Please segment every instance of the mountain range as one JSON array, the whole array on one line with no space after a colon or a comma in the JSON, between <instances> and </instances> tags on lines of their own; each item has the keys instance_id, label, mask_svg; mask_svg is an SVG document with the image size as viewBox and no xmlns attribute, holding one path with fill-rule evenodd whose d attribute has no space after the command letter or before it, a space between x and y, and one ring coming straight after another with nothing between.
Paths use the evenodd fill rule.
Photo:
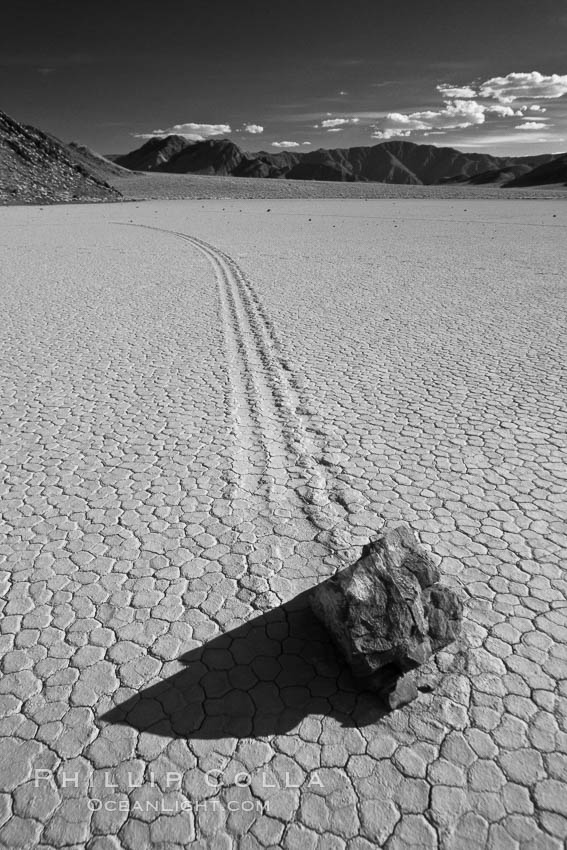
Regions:
<instances>
[{"instance_id":1,"label":"mountain range","mask_svg":"<svg viewBox=\"0 0 567 850\"><path fill-rule=\"evenodd\" d=\"M523 157L499 157L482 153L465 153L452 148L418 144L406 141L388 141L372 146L326 149L297 153L293 151L246 153L228 139L192 142L177 134L151 139L140 147L126 154L113 157L116 163L131 170L308 180L396 183L410 185L434 185L451 183L490 184L509 187L537 185L540 178L545 183L567 183L565 168L566 155L545 154Z\"/></svg>"},{"instance_id":2,"label":"mountain range","mask_svg":"<svg viewBox=\"0 0 567 850\"><path fill-rule=\"evenodd\" d=\"M74 143L66 144L53 136L32 126L20 123L0 111L0 203L49 203L91 200L118 200L123 196L113 183L125 187L121 178L133 176L133 172L151 172L316 181L374 182L413 185L463 184L520 187L551 185L567 185L567 154L547 154L529 157L498 157L482 153L464 153L454 148L415 144L407 141L388 141L373 146L327 149L298 153L293 151L246 153L228 139L191 142L179 135L152 138L140 147L126 154L104 157L81 145Z\"/></svg>"}]
</instances>

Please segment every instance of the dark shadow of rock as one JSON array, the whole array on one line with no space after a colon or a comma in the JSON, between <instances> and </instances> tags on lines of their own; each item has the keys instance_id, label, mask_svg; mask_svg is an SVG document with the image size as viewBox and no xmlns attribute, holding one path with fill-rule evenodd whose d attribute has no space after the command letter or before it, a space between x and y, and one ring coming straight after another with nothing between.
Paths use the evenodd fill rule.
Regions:
<instances>
[{"instance_id":1,"label":"dark shadow of rock","mask_svg":"<svg viewBox=\"0 0 567 850\"><path fill-rule=\"evenodd\" d=\"M375 722L387 713L388 709L377 694L361 689L331 642L328 634L310 610L307 591L278 607L180 657L186 668L160 683L150 687L103 715L101 719L107 722L126 725L161 736L202 739L233 737L257 737L285 733L295 728L305 718L313 714L332 716L345 726L364 726Z\"/></svg>"}]
</instances>

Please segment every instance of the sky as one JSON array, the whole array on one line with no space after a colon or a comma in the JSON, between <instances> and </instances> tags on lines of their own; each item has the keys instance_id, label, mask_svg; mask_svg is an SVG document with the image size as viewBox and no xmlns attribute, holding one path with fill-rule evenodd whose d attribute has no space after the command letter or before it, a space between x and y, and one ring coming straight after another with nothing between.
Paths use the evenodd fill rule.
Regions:
<instances>
[{"instance_id":1,"label":"sky","mask_svg":"<svg viewBox=\"0 0 567 850\"><path fill-rule=\"evenodd\" d=\"M38 126L66 141L78 141L102 153L125 153L157 134L180 133L190 139L230 138L245 150L311 149L375 144L392 138L507 156L567 151L567 4L562 0L407 0L403 3L378 0L289 0L285 2L186 0L18 0L3 7L0 34L0 107L15 119Z\"/></svg>"}]
</instances>

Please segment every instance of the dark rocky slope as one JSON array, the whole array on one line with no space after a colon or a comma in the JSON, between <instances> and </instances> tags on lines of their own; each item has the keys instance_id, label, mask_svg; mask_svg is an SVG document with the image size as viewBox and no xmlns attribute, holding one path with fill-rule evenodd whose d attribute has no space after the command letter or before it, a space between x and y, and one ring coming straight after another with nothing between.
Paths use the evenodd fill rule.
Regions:
<instances>
[{"instance_id":1,"label":"dark rocky slope","mask_svg":"<svg viewBox=\"0 0 567 850\"><path fill-rule=\"evenodd\" d=\"M75 142L70 142L68 146L73 156L73 160L102 180L110 182L116 177L125 177L132 176L132 171L117 164L87 147Z\"/></svg>"},{"instance_id":2,"label":"dark rocky slope","mask_svg":"<svg viewBox=\"0 0 567 850\"><path fill-rule=\"evenodd\" d=\"M567 154L563 154L555 157L549 161L541 164L524 174L504 184L507 187L523 187L558 184L567 186Z\"/></svg>"},{"instance_id":3,"label":"dark rocky slope","mask_svg":"<svg viewBox=\"0 0 567 850\"><path fill-rule=\"evenodd\" d=\"M72 149L50 135L30 126L19 123L0 111L0 203L6 204L63 202L89 200L115 200L121 197L120 193L94 172L85 164L84 157L77 157Z\"/></svg>"},{"instance_id":4,"label":"dark rocky slope","mask_svg":"<svg viewBox=\"0 0 567 850\"><path fill-rule=\"evenodd\" d=\"M152 138L140 147L124 155L115 156L111 157L115 163L130 170L139 171L153 171L167 164L169 160L189 144L186 138L178 135L168 135L170 136Z\"/></svg>"},{"instance_id":5,"label":"dark rocky slope","mask_svg":"<svg viewBox=\"0 0 567 850\"><path fill-rule=\"evenodd\" d=\"M177 173L211 174L223 176L234 174L240 165L246 157L237 145L228 140L217 141L209 140L195 143L188 143L158 169L162 171Z\"/></svg>"}]
</instances>

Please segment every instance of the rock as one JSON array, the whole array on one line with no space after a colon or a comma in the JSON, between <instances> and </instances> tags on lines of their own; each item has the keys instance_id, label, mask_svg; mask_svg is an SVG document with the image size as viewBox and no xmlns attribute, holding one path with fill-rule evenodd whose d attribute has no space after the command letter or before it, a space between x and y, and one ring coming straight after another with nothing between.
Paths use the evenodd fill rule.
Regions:
<instances>
[{"instance_id":1,"label":"rock","mask_svg":"<svg viewBox=\"0 0 567 850\"><path fill-rule=\"evenodd\" d=\"M310 597L311 608L328 629L332 638L346 658L355 676L365 687L379 692L388 699L393 709L417 697L418 690L412 679L404 674L428 661L433 654L456 639L459 635L462 616L462 603L455 591L441 583L439 571L419 545L409 528L401 526L372 541L364 547L361 557L355 564L339 572L315 588Z\"/></svg>"},{"instance_id":2,"label":"rock","mask_svg":"<svg viewBox=\"0 0 567 850\"><path fill-rule=\"evenodd\" d=\"M385 692L385 696L387 697L389 704L392 709L398 708L416 699L419 694L418 688L413 678L409 674L405 674L394 680L392 689Z\"/></svg>"},{"instance_id":3,"label":"rock","mask_svg":"<svg viewBox=\"0 0 567 850\"><path fill-rule=\"evenodd\" d=\"M104 178L113 173L114 165L92 154L89 160L84 151L68 146L48 134L28 125L21 124L0 111L0 204L12 203L67 202L72 200L113 201L121 199L121 193L109 185Z\"/></svg>"}]
</instances>

